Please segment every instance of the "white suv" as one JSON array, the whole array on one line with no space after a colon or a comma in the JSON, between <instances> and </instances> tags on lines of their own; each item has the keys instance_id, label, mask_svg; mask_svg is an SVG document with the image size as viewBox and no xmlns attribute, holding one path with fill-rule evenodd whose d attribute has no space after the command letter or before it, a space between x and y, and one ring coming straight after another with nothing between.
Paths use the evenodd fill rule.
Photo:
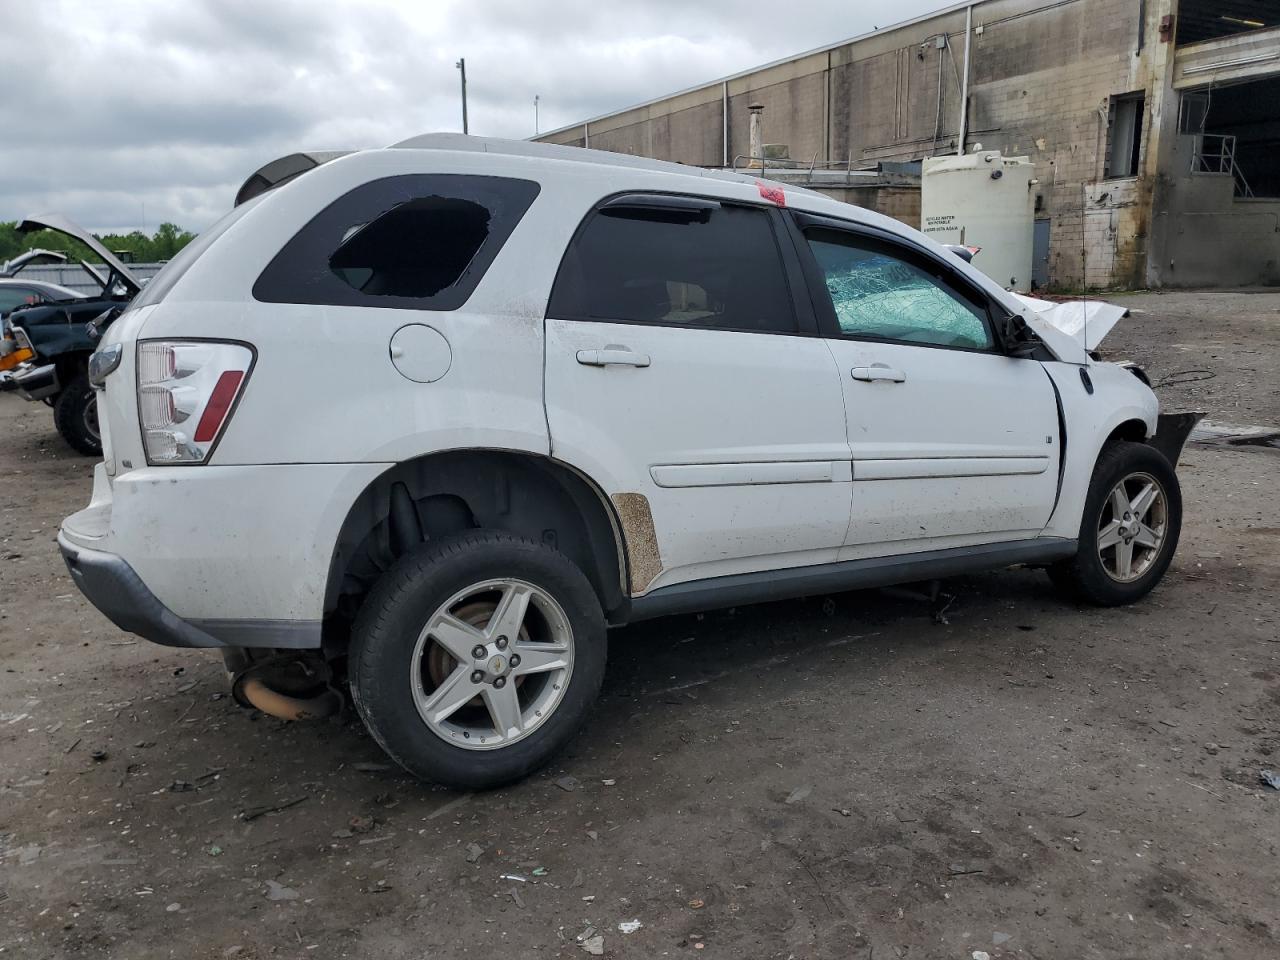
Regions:
<instances>
[{"instance_id":1,"label":"white suv","mask_svg":"<svg viewBox=\"0 0 1280 960\"><path fill-rule=\"evenodd\" d=\"M113 325L92 363L105 448L88 508L66 519L58 541L79 588L117 625L163 645L227 648L239 696L276 713L307 712L344 658L356 708L384 750L415 775L463 787L491 786L520 777L543 762L581 726L605 671L606 627L655 616L1030 563L1090 601L1112 605L1141 598L1165 573L1180 534L1181 501L1173 466L1186 430L1157 433L1157 400L1148 385L1123 366L1106 363L945 248L888 218L806 191L718 172L565 147L432 135L335 159L243 203L180 254Z\"/></svg>"}]
</instances>

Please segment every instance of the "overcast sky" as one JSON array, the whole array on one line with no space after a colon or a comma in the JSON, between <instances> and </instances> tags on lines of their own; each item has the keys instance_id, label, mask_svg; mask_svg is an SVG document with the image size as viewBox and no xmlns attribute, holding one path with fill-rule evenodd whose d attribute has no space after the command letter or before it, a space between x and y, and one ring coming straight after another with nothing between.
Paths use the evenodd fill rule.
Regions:
<instances>
[{"instance_id":1,"label":"overcast sky","mask_svg":"<svg viewBox=\"0 0 1280 960\"><path fill-rule=\"evenodd\" d=\"M299 149L382 146L421 132L461 129L457 58L466 57L471 133L517 138L533 135L533 98L540 95L543 132L947 6L951 0L817 0L791 6L771 0L462 0L110 0L0 0L5 87L0 103L0 221L40 212L60 212L99 232L147 228L168 220L198 232L229 208L237 185L263 162Z\"/></svg>"}]
</instances>

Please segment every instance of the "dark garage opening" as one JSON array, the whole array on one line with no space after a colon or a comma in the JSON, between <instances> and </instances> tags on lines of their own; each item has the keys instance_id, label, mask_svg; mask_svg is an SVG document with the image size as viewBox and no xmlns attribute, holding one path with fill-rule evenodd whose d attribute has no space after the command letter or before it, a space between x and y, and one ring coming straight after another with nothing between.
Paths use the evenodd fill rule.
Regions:
<instances>
[{"instance_id":1,"label":"dark garage opening","mask_svg":"<svg viewBox=\"0 0 1280 960\"><path fill-rule=\"evenodd\" d=\"M1280 0L1182 0L1177 17L1177 41L1179 45L1201 42L1272 27L1280 26Z\"/></svg>"},{"instance_id":2,"label":"dark garage opening","mask_svg":"<svg viewBox=\"0 0 1280 960\"><path fill-rule=\"evenodd\" d=\"M1210 165L1217 163L1220 154L1233 153L1237 196L1280 198L1280 76L1192 92L1183 95L1182 124L1183 133L1204 133L1202 153L1210 159Z\"/></svg>"}]
</instances>

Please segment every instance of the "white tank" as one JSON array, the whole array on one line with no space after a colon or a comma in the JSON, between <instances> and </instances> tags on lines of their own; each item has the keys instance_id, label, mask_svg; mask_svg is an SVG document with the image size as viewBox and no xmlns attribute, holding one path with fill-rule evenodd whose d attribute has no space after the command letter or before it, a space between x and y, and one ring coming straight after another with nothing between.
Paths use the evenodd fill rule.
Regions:
<instances>
[{"instance_id":1,"label":"white tank","mask_svg":"<svg viewBox=\"0 0 1280 960\"><path fill-rule=\"evenodd\" d=\"M960 244L982 248L971 263L1003 287L1024 293L1030 289L1032 272L1034 216L1034 163L1027 157L1002 157L999 151L985 151L978 147L969 155L925 158L922 170L921 230L932 239L942 244Z\"/></svg>"}]
</instances>

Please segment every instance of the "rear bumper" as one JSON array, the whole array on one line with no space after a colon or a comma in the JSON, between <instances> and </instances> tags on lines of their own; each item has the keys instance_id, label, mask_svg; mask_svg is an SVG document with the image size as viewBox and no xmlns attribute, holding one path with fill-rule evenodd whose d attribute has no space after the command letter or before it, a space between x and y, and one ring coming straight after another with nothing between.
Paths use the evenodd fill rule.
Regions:
<instances>
[{"instance_id":1,"label":"rear bumper","mask_svg":"<svg viewBox=\"0 0 1280 960\"><path fill-rule=\"evenodd\" d=\"M58 545L72 579L90 602L119 628L162 645L180 647L213 647L221 645L217 640L173 614L146 586L130 565L119 556L72 545L60 531Z\"/></svg>"},{"instance_id":2,"label":"rear bumper","mask_svg":"<svg viewBox=\"0 0 1280 960\"><path fill-rule=\"evenodd\" d=\"M155 596L127 561L117 555L75 545L60 531L58 545L73 581L90 602L119 628L161 645L186 648L237 647L262 647L300 649L318 648L321 644L321 624L317 621L221 620L187 621L176 615Z\"/></svg>"},{"instance_id":3,"label":"rear bumper","mask_svg":"<svg viewBox=\"0 0 1280 960\"><path fill-rule=\"evenodd\" d=\"M88 507L64 519L58 541L77 585L97 608L123 629L165 645L319 648L325 599L341 524L360 492L386 468L379 464L328 464L253 466L144 467L109 476L105 463L95 468L93 495Z\"/></svg>"}]
</instances>

